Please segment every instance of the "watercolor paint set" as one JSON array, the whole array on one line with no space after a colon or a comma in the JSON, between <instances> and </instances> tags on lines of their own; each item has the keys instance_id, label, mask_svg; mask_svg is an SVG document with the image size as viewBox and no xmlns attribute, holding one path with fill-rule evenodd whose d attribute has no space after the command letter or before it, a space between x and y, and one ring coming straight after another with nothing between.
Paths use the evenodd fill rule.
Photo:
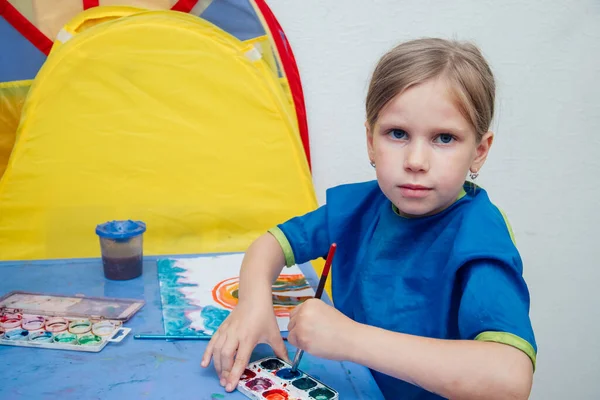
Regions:
<instances>
[{"instance_id":1,"label":"watercolor paint set","mask_svg":"<svg viewBox=\"0 0 600 400\"><path fill-rule=\"evenodd\" d=\"M294 372L291 366L283 360L275 357L267 357L254 362L250 363L242 375L238 384L238 390L250 399L273 400L335 400L339 398L338 394L335 390L309 375L298 369Z\"/></svg>"},{"instance_id":2,"label":"watercolor paint set","mask_svg":"<svg viewBox=\"0 0 600 400\"><path fill-rule=\"evenodd\" d=\"M100 352L109 342L119 342L132 330L123 326L145 303L141 300L59 295L23 292L14 291L0 298L0 345L93 352Z\"/></svg>"}]
</instances>

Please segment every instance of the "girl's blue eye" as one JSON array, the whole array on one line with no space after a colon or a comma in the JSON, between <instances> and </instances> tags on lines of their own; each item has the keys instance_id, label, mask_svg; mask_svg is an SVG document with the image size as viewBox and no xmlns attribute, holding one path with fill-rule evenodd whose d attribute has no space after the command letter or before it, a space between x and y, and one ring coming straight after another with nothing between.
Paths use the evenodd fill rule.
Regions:
<instances>
[{"instance_id":1,"label":"girl's blue eye","mask_svg":"<svg viewBox=\"0 0 600 400\"><path fill-rule=\"evenodd\" d=\"M404 130L400 129L394 129L392 130L391 130L389 134L390 134L392 138L397 139L406 139L407 135L407 134Z\"/></svg>"},{"instance_id":2,"label":"girl's blue eye","mask_svg":"<svg viewBox=\"0 0 600 400\"><path fill-rule=\"evenodd\" d=\"M454 138L451 134L443 133L445 134L440 134L437 138L437 139L440 143L447 144L451 143L454 139Z\"/></svg>"}]
</instances>

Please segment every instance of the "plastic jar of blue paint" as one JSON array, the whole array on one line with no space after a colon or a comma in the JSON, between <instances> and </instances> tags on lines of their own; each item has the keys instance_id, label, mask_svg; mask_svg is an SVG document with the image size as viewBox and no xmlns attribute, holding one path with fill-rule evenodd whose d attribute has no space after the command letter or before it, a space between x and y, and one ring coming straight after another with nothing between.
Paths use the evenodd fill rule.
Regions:
<instances>
[{"instance_id":1,"label":"plastic jar of blue paint","mask_svg":"<svg viewBox=\"0 0 600 400\"><path fill-rule=\"evenodd\" d=\"M96 227L96 233L99 237L100 243L104 274L107 279L114 280L127 280L139 277L142 273L143 259L143 234L146 230L145 222L128 220L122 220L120 221L111 221L100 224Z\"/></svg>"}]
</instances>

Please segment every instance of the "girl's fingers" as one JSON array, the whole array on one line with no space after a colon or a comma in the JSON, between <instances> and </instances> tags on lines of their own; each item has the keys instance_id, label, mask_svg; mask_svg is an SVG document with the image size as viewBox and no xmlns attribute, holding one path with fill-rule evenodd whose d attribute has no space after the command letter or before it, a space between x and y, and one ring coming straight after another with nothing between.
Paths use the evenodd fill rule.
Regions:
<instances>
[{"instance_id":1,"label":"girl's fingers","mask_svg":"<svg viewBox=\"0 0 600 400\"><path fill-rule=\"evenodd\" d=\"M302 305L302 304L299 305L293 308L291 312L290 313L290 319L292 319L298 312L298 311Z\"/></svg>"},{"instance_id":2,"label":"girl's fingers","mask_svg":"<svg viewBox=\"0 0 600 400\"><path fill-rule=\"evenodd\" d=\"M221 376L222 371L221 360L221 356L222 348L226 340L226 334L221 334L217 340L214 347L213 356L213 361L217 374L221 380L221 384L224 385L224 381Z\"/></svg>"},{"instance_id":3,"label":"girl's fingers","mask_svg":"<svg viewBox=\"0 0 600 400\"><path fill-rule=\"evenodd\" d=\"M208 367L213 356L213 352L215 344L219 337L219 331L217 331L212 337L207 346L203 355L201 366L205 368Z\"/></svg>"},{"instance_id":4,"label":"girl's fingers","mask_svg":"<svg viewBox=\"0 0 600 400\"><path fill-rule=\"evenodd\" d=\"M249 345L250 342L242 341L239 346L235 360L227 381L226 391L232 391L236 386L240 378L243 373L249 362L250 358L254 345Z\"/></svg>"},{"instance_id":5,"label":"girl's fingers","mask_svg":"<svg viewBox=\"0 0 600 400\"><path fill-rule=\"evenodd\" d=\"M227 380L234 363L234 358L238 349L239 344L238 337L230 336L221 349L220 354L221 378L223 380Z\"/></svg>"},{"instance_id":6,"label":"girl's fingers","mask_svg":"<svg viewBox=\"0 0 600 400\"><path fill-rule=\"evenodd\" d=\"M288 324L288 332L291 332L294 328L296 326L297 320L295 319L290 319L289 323Z\"/></svg>"},{"instance_id":7,"label":"girl's fingers","mask_svg":"<svg viewBox=\"0 0 600 400\"><path fill-rule=\"evenodd\" d=\"M287 342L296 347L298 347L297 344L296 335L294 331L288 331Z\"/></svg>"}]
</instances>

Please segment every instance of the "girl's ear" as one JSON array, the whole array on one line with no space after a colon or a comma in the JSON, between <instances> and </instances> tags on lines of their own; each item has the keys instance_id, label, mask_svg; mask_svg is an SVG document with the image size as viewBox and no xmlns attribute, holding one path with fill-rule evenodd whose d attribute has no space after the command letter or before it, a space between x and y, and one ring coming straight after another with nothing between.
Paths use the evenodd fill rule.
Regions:
<instances>
[{"instance_id":1,"label":"girl's ear","mask_svg":"<svg viewBox=\"0 0 600 400\"><path fill-rule=\"evenodd\" d=\"M373 133L369 125L368 121L365 122L366 134L367 142L368 154L370 161L372 162L376 161L374 159L373 136Z\"/></svg>"},{"instance_id":2,"label":"girl's ear","mask_svg":"<svg viewBox=\"0 0 600 400\"><path fill-rule=\"evenodd\" d=\"M476 148L475 157L472 163L470 168L471 172L477 172L481 169L485 162L490 149L492 145L494 136L493 132L489 131L482 136L482 137Z\"/></svg>"}]
</instances>

